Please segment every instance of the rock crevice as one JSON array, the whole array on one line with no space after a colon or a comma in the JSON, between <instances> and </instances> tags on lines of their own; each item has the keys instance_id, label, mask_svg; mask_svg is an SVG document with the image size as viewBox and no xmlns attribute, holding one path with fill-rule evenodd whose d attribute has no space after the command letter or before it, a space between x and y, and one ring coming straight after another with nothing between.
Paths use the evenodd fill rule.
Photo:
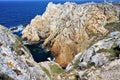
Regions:
<instances>
[{"instance_id":1,"label":"rock crevice","mask_svg":"<svg viewBox=\"0 0 120 80\"><path fill-rule=\"evenodd\" d=\"M49 3L46 9L46 10L42 16L38 15L31 21L30 25L29 25L23 30L22 35L23 33L22 38L27 40L30 43L42 40L44 40L43 47L47 47L48 49L46 50L49 50L54 54L56 58L56 62L60 64L62 67L66 67L69 62L73 59L74 55L75 55L80 52L84 52L91 44L92 42L96 40L96 41L107 34L110 31L104 28L104 27L106 23L108 23L115 22L119 20L119 16L117 8L115 6L108 4L98 3L100 4L94 3L79 4L67 2L63 4L57 4Z\"/></svg>"}]
</instances>

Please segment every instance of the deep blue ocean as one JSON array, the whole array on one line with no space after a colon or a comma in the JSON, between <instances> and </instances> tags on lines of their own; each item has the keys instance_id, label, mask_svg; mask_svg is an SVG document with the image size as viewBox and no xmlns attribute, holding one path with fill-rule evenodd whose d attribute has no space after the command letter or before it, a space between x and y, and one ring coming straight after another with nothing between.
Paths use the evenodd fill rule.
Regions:
<instances>
[{"instance_id":1,"label":"deep blue ocean","mask_svg":"<svg viewBox=\"0 0 120 80\"><path fill-rule=\"evenodd\" d=\"M41 0L43 1L0 1L0 24L5 25L3 26L10 27L17 26L22 24L26 24L30 23L31 19L33 19L36 15L40 14L38 15L42 15L45 10L47 5L49 2L50 1L45 1ZM83 3L88 2L83 0L82 2L78 0L79 1L75 1L74 0L71 2L81 3ZM59 0L60 1L55 0L57 1L54 0L53 3L63 3L66 1L61 1ZM93 1L97 2L101 2L102 1L96 0Z\"/></svg>"},{"instance_id":2,"label":"deep blue ocean","mask_svg":"<svg viewBox=\"0 0 120 80\"><path fill-rule=\"evenodd\" d=\"M47 2L42 3L40 2L29 2L15 1L7 1L9 2L5 1L1 1L0 4L0 24L5 25L3 26L10 27L17 26L22 24L26 24L30 23L31 19L33 18L38 14L42 14L45 10L47 8L45 8L47 4Z\"/></svg>"},{"instance_id":3,"label":"deep blue ocean","mask_svg":"<svg viewBox=\"0 0 120 80\"><path fill-rule=\"evenodd\" d=\"M28 1L0 1L0 24L5 26L9 28L13 27L17 27L18 26L19 28L24 26L21 25L25 24L29 24L31 20L32 19L37 15L42 15L43 13L46 9L46 7L49 2L47 1L30 1L32 2ZM39 45L41 44L35 44L33 45L27 45L27 46L30 50L31 54L32 52L33 58L34 58L36 62L44 61L47 60L48 57L54 58L53 57L50 53L51 52L46 53L44 49L41 49L43 48ZM60 1L55 0L57 1L54 0L53 3L60 3L62 4L66 1L61 1L59 0ZM21 36L21 31L18 30L18 31L13 32L19 36ZM85 0L84 2L84 0L81 2L79 2L79 0L75 3L84 3L89 1ZM97 0L93 0L96 2L104 2L100 0L101 1ZM73 1L74 3L74 0Z\"/></svg>"}]
</instances>

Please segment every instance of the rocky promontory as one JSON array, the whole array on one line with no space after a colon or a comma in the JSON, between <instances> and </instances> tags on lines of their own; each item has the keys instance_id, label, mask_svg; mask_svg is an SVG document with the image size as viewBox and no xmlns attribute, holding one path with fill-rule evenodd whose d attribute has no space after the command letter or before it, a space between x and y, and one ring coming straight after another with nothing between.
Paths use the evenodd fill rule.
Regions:
<instances>
[{"instance_id":1,"label":"rocky promontory","mask_svg":"<svg viewBox=\"0 0 120 80\"><path fill-rule=\"evenodd\" d=\"M12 34L12 32L4 26L0 25L0 80L119 80L120 78L120 38L120 8L119 4L116 6L110 3L91 3L79 4L67 2L63 4L57 4L49 3L44 14L42 16L38 15L33 19L32 19L31 23L26 26L22 33L22 37L24 41L16 35ZM38 63L33 59L32 55L28 49L22 42L26 41L30 44L33 44L37 42L40 42L40 47L42 43L43 50L44 49L52 53L55 57L55 62L53 59L53 61L49 58L48 57L49 61L38 62ZM34 48L36 47L31 47Z\"/></svg>"},{"instance_id":2,"label":"rocky promontory","mask_svg":"<svg viewBox=\"0 0 120 80\"><path fill-rule=\"evenodd\" d=\"M30 24L23 30L22 35L23 33L22 37L23 39L30 43L39 42L40 40L44 40L44 42L42 45L45 49L46 47L46 51L51 51L51 53L55 56L55 60L60 66L65 67L71 62L76 54L81 53L81 54L85 52L88 47L89 47L95 42L103 38L110 32L109 29L104 27L106 24L119 21L119 12L116 6L112 5L113 4L101 3L91 3L79 4L67 2L63 4L57 4L49 3L43 15L38 15L33 19L32 19Z\"/></svg>"}]
</instances>

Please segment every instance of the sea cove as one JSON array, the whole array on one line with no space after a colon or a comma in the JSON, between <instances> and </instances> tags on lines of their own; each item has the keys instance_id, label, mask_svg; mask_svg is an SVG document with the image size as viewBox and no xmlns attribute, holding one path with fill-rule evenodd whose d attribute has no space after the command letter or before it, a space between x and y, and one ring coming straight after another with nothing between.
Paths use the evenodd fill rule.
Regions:
<instances>
[{"instance_id":1,"label":"sea cove","mask_svg":"<svg viewBox=\"0 0 120 80\"><path fill-rule=\"evenodd\" d=\"M53 0L49 1L33 1L31 0L21 1L0 1L1 3L0 11L2 10L4 12L1 12L0 24L0 80L119 80L120 76L120 31L120 5L119 1L107 0L101 1L103 0L95 1L97 0L89 1L88 0L82 1L75 1L71 0L67 2L63 0L62 1L58 0L58 1ZM11 14L6 14L6 12L9 13Z\"/></svg>"}]
</instances>

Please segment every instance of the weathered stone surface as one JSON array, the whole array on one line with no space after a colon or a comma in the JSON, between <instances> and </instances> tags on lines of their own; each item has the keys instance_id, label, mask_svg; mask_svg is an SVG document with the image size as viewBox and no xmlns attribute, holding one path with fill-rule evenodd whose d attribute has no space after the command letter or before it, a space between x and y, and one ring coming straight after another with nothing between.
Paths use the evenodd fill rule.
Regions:
<instances>
[{"instance_id":1,"label":"weathered stone surface","mask_svg":"<svg viewBox=\"0 0 120 80\"><path fill-rule=\"evenodd\" d=\"M119 44L120 38L120 32L118 31L114 31L116 32L111 32L109 35L104 38L105 39L100 40L94 44L89 48L88 49L85 53L81 54L80 53L76 55L72 61L66 68L66 73L65 73L61 75L60 80L73 80L70 78L74 77L75 80L77 79L78 80L118 80L120 77L118 76L120 76L119 72L120 68L119 70L120 65L119 60L120 62L120 47L119 49L120 43ZM64 78L62 77L63 75L64 77ZM68 79L69 78L71 79Z\"/></svg>"},{"instance_id":2,"label":"weathered stone surface","mask_svg":"<svg viewBox=\"0 0 120 80\"><path fill-rule=\"evenodd\" d=\"M120 46L119 42L120 38L120 32L116 31L117 32L113 32L109 34L106 38L106 39L101 40L96 43L92 46L84 53L83 54L80 58L79 66L83 67L82 66L82 63L86 63L87 65L88 61L90 63L94 63L96 67L97 66L101 66L107 62L108 61L116 57L118 57L120 52L118 48Z\"/></svg>"},{"instance_id":3,"label":"weathered stone surface","mask_svg":"<svg viewBox=\"0 0 120 80\"><path fill-rule=\"evenodd\" d=\"M12 34L11 31L10 31L6 28L0 25L0 80L2 79L3 80L50 80L49 78L44 72L41 68L33 59L29 51L26 47L22 45L21 40L20 38Z\"/></svg>"},{"instance_id":4,"label":"weathered stone surface","mask_svg":"<svg viewBox=\"0 0 120 80\"><path fill-rule=\"evenodd\" d=\"M82 54L80 53L75 56L71 63L70 62L66 68L66 70L67 72L72 70L76 68L78 68L78 64L81 69L87 68L91 66L94 66L99 67L103 65L108 62L108 61L113 60L116 58L119 58L120 50L119 48L120 44L120 32L118 31L114 31L116 32L111 32L108 36L104 37L106 38L99 41L94 44L83 53Z\"/></svg>"},{"instance_id":5,"label":"weathered stone surface","mask_svg":"<svg viewBox=\"0 0 120 80\"><path fill-rule=\"evenodd\" d=\"M60 65L52 61L46 61L44 62L40 62L39 64L43 71L46 72L46 73L49 77L51 80L59 80L55 78L60 74L64 73L64 71L60 66Z\"/></svg>"},{"instance_id":6,"label":"weathered stone surface","mask_svg":"<svg viewBox=\"0 0 120 80\"><path fill-rule=\"evenodd\" d=\"M78 4L66 2L62 6L61 4L57 4L49 3L44 14L41 16L37 15L31 22L30 25L25 28L22 33L24 33L23 34L22 38L27 40L29 42L34 42L38 41L42 39L44 40L43 47L47 47L48 49L46 50L50 50L54 54L56 58L56 62L60 64L62 67L66 67L66 66L73 58L76 54L80 52L84 52L92 42L101 38L101 36L102 36L106 35L109 31L103 27L107 23L118 21L119 18L118 17L119 15L117 10L115 6L107 4L85 3L87 4Z\"/></svg>"},{"instance_id":7,"label":"weathered stone surface","mask_svg":"<svg viewBox=\"0 0 120 80\"><path fill-rule=\"evenodd\" d=\"M80 71L78 72L79 78L78 80L119 80L120 78L120 72L119 74L120 68L120 59L116 60L110 62L103 66L101 67L103 68L98 68L92 67L83 71Z\"/></svg>"},{"instance_id":8,"label":"weathered stone surface","mask_svg":"<svg viewBox=\"0 0 120 80\"><path fill-rule=\"evenodd\" d=\"M70 72L69 71L74 69L77 68L80 61L81 53L77 53L79 54L75 55L74 59L71 61L72 62L68 64L65 70L66 72ZM87 64L88 63L83 64L86 66Z\"/></svg>"}]
</instances>

